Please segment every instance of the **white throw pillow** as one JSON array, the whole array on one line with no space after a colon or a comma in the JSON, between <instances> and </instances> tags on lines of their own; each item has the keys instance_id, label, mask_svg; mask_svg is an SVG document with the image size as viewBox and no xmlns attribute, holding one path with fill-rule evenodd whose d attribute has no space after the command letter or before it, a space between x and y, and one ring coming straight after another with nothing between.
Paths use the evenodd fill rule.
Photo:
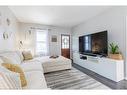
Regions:
<instances>
[{"instance_id":1,"label":"white throw pillow","mask_svg":"<svg viewBox=\"0 0 127 95\"><path fill-rule=\"evenodd\" d=\"M13 60L7 57L1 56L0 58L2 59L4 63L16 64L20 64L15 60L13 58Z\"/></svg>"},{"instance_id":2,"label":"white throw pillow","mask_svg":"<svg viewBox=\"0 0 127 95\"><path fill-rule=\"evenodd\" d=\"M17 55L19 56L21 61L25 60L24 59L23 54L22 56L22 51L16 51Z\"/></svg>"},{"instance_id":3,"label":"white throw pillow","mask_svg":"<svg viewBox=\"0 0 127 95\"><path fill-rule=\"evenodd\" d=\"M18 54L14 51L7 51L9 52L4 52L0 54L1 57L4 57L10 60L12 61L10 62L13 62L15 64L20 64L21 62L21 60ZM3 59L3 61L4 61L4 60Z\"/></svg>"},{"instance_id":4,"label":"white throw pillow","mask_svg":"<svg viewBox=\"0 0 127 95\"><path fill-rule=\"evenodd\" d=\"M4 63L2 59L0 57L0 66L3 62Z\"/></svg>"},{"instance_id":5,"label":"white throw pillow","mask_svg":"<svg viewBox=\"0 0 127 95\"><path fill-rule=\"evenodd\" d=\"M21 85L20 76L18 73L12 72L1 66L0 67L0 89L21 89Z\"/></svg>"}]
</instances>

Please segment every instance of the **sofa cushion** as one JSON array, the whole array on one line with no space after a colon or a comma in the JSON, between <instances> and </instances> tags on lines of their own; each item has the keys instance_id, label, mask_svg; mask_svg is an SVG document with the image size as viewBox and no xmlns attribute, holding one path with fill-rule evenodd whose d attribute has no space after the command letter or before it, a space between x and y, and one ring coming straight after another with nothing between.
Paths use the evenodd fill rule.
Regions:
<instances>
[{"instance_id":1,"label":"sofa cushion","mask_svg":"<svg viewBox=\"0 0 127 95\"><path fill-rule=\"evenodd\" d=\"M21 62L21 60L18 54L14 51L7 51L9 52L4 52L0 53L0 57L3 57L9 60L14 64L20 64ZM7 60L2 60L5 61ZM4 62L7 63L9 62Z\"/></svg>"},{"instance_id":2,"label":"sofa cushion","mask_svg":"<svg viewBox=\"0 0 127 95\"><path fill-rule=\"evenodd\" d=\"M20 78L22 87L26 86L27 84L27 83L23 70L19 67L21 66L16 65L16 64L4 63L1 65L3 66L9 70L13 72L19 73L20 74Z\"/></svg>"},{"instance_id":3,"label":"sofa cushion","mask_svg":"<svg viewBox=\"0 0 127 95\"><path fill-rule=\"evenodd\" d=\"M33 61L27 60L29 61L23 61L21 65L20 63L20 65L25 72L37 70L38 71L42 71L43 73L43 68L41 63L38 61Z\"/></svg>"},{"instance_id":4,"label":"sofa cushion","mask_svg":"<svg viewBox=\"0 0 127 95\"><path fill-rule=\"evenodd\" d=\"M25 72L25 75L28 83L26 87L23 87L23 89L47 89L47 86L45 78L43 72L39 71L32 71L28 72Z\"/></svg>"}]
</instances>

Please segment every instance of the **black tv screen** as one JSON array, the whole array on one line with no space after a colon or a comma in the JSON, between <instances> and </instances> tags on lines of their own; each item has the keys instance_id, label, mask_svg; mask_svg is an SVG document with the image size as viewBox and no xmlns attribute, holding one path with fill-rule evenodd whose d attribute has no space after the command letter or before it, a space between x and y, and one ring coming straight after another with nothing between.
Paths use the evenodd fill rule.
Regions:
<instances>
[{"instance_id":1,"label":"black tv screen","mask_svg":"<svg viewBox=\"0 0 127 95\"><path fill-rule=\"evenodd\" d=\"M108 51L107 47L108 49L107 44L107 31L104 31L100 32L92 34L81 36L79 38L79 52L83 54L92 55L100 55L107 56L107 51Z\"/></svg>"}]
</instances>

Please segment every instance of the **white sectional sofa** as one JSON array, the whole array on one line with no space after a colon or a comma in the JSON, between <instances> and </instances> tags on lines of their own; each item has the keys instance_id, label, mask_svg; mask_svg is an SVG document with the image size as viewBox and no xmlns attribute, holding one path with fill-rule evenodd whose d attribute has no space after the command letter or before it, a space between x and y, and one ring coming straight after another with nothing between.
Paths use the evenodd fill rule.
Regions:
<instances>
[{"instance_id":1,"label":"white sectional sofa","mask_svg":"<svg viewBox=\"0 0 127 95\"><path fill-rule=\"evenodd\" d=\"M9 51L5 52L1 52L0 54L0 57L5 57L9 59L14 64L19 64L21 68L22 68L25 73L26 78L27 82L27 86L22 89L48 89L44 75L44 73L46 73L54 71L69 69L71 69L71 60L63 57L61 55L59 58L53 59L49 58L49 56L41 57L37 57L31 60L25 61L23 60L23 56L21 52L17 51Z\"/></svg>"}]
</instances>

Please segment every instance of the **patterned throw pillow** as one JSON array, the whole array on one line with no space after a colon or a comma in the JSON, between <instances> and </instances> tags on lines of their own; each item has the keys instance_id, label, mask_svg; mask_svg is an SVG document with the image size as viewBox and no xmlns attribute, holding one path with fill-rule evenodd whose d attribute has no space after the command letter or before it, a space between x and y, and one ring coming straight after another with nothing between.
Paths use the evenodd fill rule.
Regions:
<instances>
[{"instance_id":1,"label":"patterned throw pillow","mask_svg":"<svg viewBox=\"0 0 127 95\"><path fill-rule=\"evenodd\" d=\"M24 59L25 60L29 60L33 59L33 57L30 51L24 51L22 52Z\"/></svg>"},{"instance_id":2,"label":"patterned throw pillow","mask_svg":"<svg viewBox=\"0 0 127 95\"><path fill-rule=\"evenodd\" d=\"M20 74L21 86L23 87L27 85L27 82L23 71L20 67L20 66L16 64L4 63L1 65L3 66L9 70Z\"/></svg>"},{"instance_id":3,"label":"patterned throw pillow","mask_svg":"<svg viewBox=\"0 0 127 95\"><path fill-rule=\"evenodd\" d=\"M0 67L0 89L21 89L21 84L20 77L19 73L12 72L5 68L1 66Z\"/></svg>"}]
</instances>

